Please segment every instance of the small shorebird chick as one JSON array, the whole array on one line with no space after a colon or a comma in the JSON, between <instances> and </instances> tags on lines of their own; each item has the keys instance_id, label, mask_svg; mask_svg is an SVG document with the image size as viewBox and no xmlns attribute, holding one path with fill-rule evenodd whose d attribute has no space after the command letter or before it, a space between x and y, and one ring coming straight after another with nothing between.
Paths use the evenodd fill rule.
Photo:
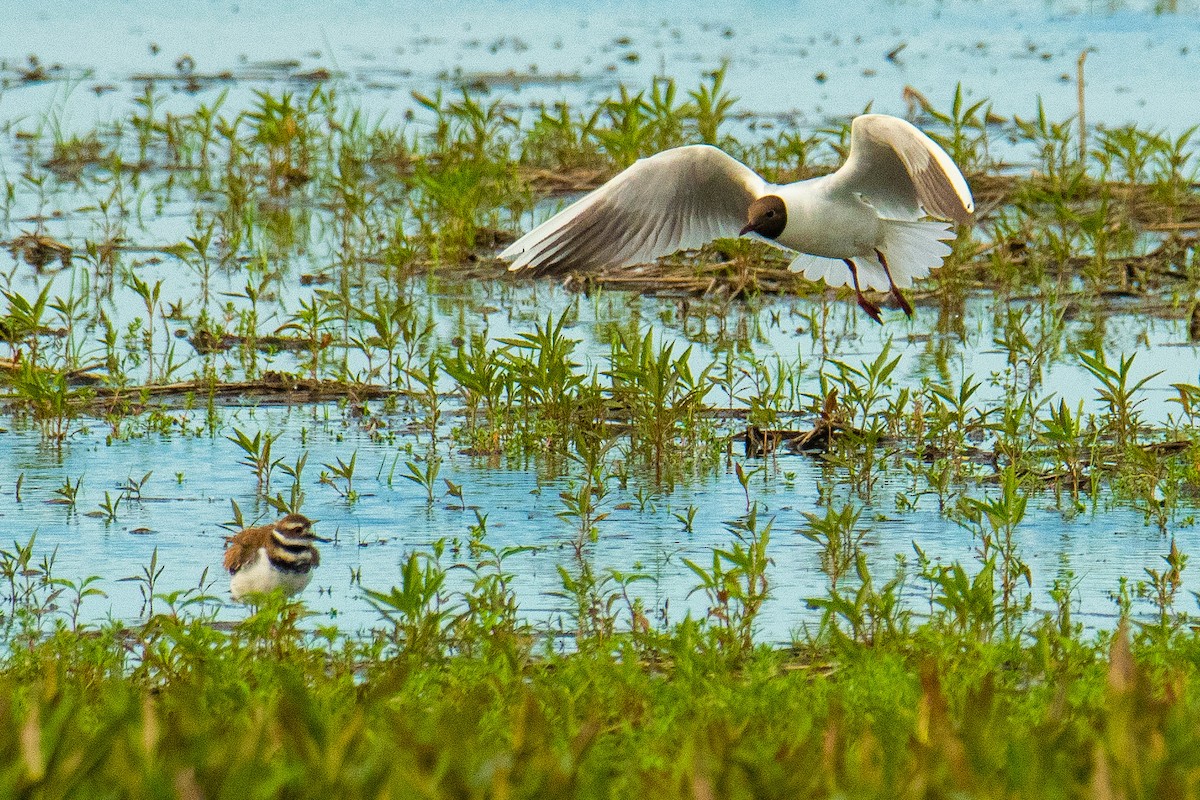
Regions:
<instances>
[{"instance_id":1,"label":"small shorebird chick","mask_svg":"<svg viewBox=\"0 0 1200 800\"><path fill-rule=\"evenodd\" d=\"M292 513L272 524L248 528L227 539L227 546L224 557L224 566L231 574L230 589L233 601L241 601L249 595L269 592L280 588L288 597L301 591L311 582L312 572L320 564L320 556L314 542L328 542L332 540L317 536L312 530L313 522L302 515Z\"/></svg>"}]
</instances>

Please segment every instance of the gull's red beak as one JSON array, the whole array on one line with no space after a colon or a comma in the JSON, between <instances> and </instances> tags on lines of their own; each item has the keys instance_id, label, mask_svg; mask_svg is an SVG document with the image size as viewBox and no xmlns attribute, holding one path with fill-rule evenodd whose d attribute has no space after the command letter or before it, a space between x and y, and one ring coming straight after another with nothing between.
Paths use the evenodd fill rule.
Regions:
<instances>
[{"instance_id":1,"label":"gull's red beak","mask_svg":"<svg viewBox=\"0 0 1200 800\"><path fill-rule=\"evenodd\" d=\"M739 236L742 236L755 230L755 227L753 223L748 223L739 231Z\"/></svg>"}]
</instances>

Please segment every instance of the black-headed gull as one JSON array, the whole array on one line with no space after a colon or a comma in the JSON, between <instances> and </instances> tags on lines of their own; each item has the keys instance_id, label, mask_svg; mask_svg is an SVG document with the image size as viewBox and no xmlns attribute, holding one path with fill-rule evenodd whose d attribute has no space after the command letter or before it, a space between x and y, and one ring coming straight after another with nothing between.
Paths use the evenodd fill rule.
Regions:
<instances>
[{"instance_id":1,"label":"black-headed gull","mask_svg":"<svg viewBox=\"0 0 1200 800\"><path fill-rule=\"evenodd\" d=\"M859 305L878 322L880 308L862 295L864 287L890 292L910 317L913 309L900 291L941 265L951 248L944 242L955 237L950 223L922 220L925 215L967 223L975 209L968 183L946 152L912 124L892 116L869 113L852 121L850 152L843 166L829 175L784 185L771 185L749 168L714 146L692 145L670 149L638 161L597 189L540 224L501 252L499 258L510 261L509 270L528 270L537 274L620 267L647 262L683 249L695 249L715 238L754 233L798 254L789 268L830 286L853 285Z\"/></svg>"}]
</instances>

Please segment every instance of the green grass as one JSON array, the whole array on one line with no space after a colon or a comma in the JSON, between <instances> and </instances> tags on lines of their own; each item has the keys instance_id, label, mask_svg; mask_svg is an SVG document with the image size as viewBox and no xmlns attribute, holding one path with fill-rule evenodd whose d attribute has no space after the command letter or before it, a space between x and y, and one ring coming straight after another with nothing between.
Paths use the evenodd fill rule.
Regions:
<instances>
[{"instance_id":1,"label":"green grass","mask_svg":"<svg viewBox=\"0 0 1200 800\"><path fill-rule=\"evenodd\" d=\"M484 797L1190 797L1198 794L1197 638L1181 594L1187 559L1174 536L1191 524L1200 457L1200 386L1174 383L1170 417L1150 420L1136 360L1105 328L1113 295L1135 299L1131 317L1185 319L1200 284L1193 227L1200 216L1192 133L1092 129L1081 158L1073 119L998 115L986 100L969 105L960 86L945 112L928 105L920 120L966 168L984 213L928 283L928 338L895 339L864 360L843 354L862 339L853 305L820 295L787 309L763 292L815 288L779 282L780 265L743 243L722 243L665 267L684 282L675 302L652 303L602 286L548 311L544 287L513 284L489 258L547 192L590 188L639 157L683 142L716 142L775 180L828 171L844 153L849 122L732 132L740 109L718 69L685 93L663 78L578 109L563 105L522 113L473 93L418 95L415 118L400 125L368 119L333 88L258 97L248 110L226 109L226 98L170 115L150 88L118 122L88 132L12 134L0 229L13 256L0 328L11 362L0 371L15 437L33 430L53 448L69 448L81 427L109 426L111 436L220 436L236 444L258 514L329 502L356 504L372 478L355 459L317 455L306 480L307 448L292 462L271 453L280 433L228 421L218 391L224 381L326 382L346 396L323 409L396 449L374 480L407 479L432 507L445 486L465 511L471 490L441 477L448 450L567 478L559 494L565 535L554 625L534 629L519 609L505 559L521 551L487 544L487 509L477 509L470 536L406 553L396 586L365 591L380 616L371 631L315 626L302 607L273 600L234 626L215 623L206 587L164 593L157 556L135 577L144 605L136 624L96 624L88 613L103 584L61 579L30 540L0 554L0 795L39 797ZM682 484L734 470L745 494L723 545L686 563L704 613L675 619L639 596L642 567L599 568L590 548L607 530L614 488L633 483L641 510ZM817 461L820 502L800 532L818 551L828 585L790 647L766 647L754 635L769 585L772 521L759 511L759 486L780 479L778 458L734 460L734 436L748 425L806 427L818 415L838 432ZM1036 598L1017 534L1031 500L1071 515L1133 507L1164 534L1162 564L1125 579L1115 592L1130 635L1085 630L1075 619L1070 573ZM866 554L861 514L934 506L977 546L972 562L946 563L917 548L887 576ZM1094 406L1070 405L1045 380L1052 366L1074 366ZM139 500L147 476L105 494L96 514L113 524ZM963 375L958 360L980 345L999 348L1004 366L993 374ZM1036 164L1021 175L991 160L1001 138L1012 138ZM186 210L180 241L152 241L159 210ZM990 291L992 310L969 331L963 310L976 290ZM48 237L47 224L60 209L77 224L66 245ZM764 356L762 346L786 331L812 347ZM67 477L53 493L74 514L82 480ZM592 357L576 325L590 302L596 320ZM899 374L900 347L917 352L919 378ZM172 269L195 279L197 291L173 298ZM188 393L163 402L154 392L180 380ZM385 398L371 405L353 395L364 384ZM488 316L509 322L510 334L494 334ZM689 533L696 509L673 515Z\"/></svg>"},{"instance_id":2,"label":"green grass","mask_svg":"<svg viewBox=\"0 0 1200 800\"><path fill-rule=\"evenodd\" d=\"M784 650L750 646L722 635L720 625L688 620L664 632L637 625L627 632L586 636L562 653L514 622L485 580L470 591L474 606L431 614L405 601L420 592L407 582L383 602L396 624L368 638L344 638L334 630L300 631L301 606L272 602L228 630L186 613L153 615L144 625L17 630L0 664L0 792L33 797L205 796L608 797L639 793L657 797L1194 797L1198 790L1196 669L1199 641L1192 632L1147 625L1135 637L1086 634L1044 619L1017 631L963 629L949 616L937 615L903 634L866 642L826 635Z\"/></svg>"}]
</instances>

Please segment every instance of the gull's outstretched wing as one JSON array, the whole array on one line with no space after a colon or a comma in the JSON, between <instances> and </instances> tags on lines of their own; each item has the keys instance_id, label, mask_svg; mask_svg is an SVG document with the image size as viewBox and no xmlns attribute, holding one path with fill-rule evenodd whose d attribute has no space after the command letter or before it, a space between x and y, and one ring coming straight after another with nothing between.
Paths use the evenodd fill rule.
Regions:
<instances>
[{"instance_id":1,"label":"gull's outstretched wing","mask_svg":"<svg viewBox=\"0 0 1200 800\"><path fill-rule=\"evenodd\" d=\"M647 262L682 249L697 248L717 237L735 237L746 222L749 205L763 193L767 184L755 172L717 148L707 145L693 145L667 150L635 163L594 191L531 230L499 254L499 258L510 261L509 269L544 273L619 267Z\"/></svg>"},{"instance_id":2,"label":"gull's outstretched wing","mask_svg":"<svg viewBox=\"0 0 1200 800\"><path fill-rule=\"evenodd\" d=\"M970 190L961 172L946 152L925 134L905 120L886 115L871 114L857 117L852 122L850 152L846 161L829 179L832 189L860 195L885 217L906 220L915 220L925 214L964 223L969 222L975 209Z\"/></svg>"}]
</instances>

